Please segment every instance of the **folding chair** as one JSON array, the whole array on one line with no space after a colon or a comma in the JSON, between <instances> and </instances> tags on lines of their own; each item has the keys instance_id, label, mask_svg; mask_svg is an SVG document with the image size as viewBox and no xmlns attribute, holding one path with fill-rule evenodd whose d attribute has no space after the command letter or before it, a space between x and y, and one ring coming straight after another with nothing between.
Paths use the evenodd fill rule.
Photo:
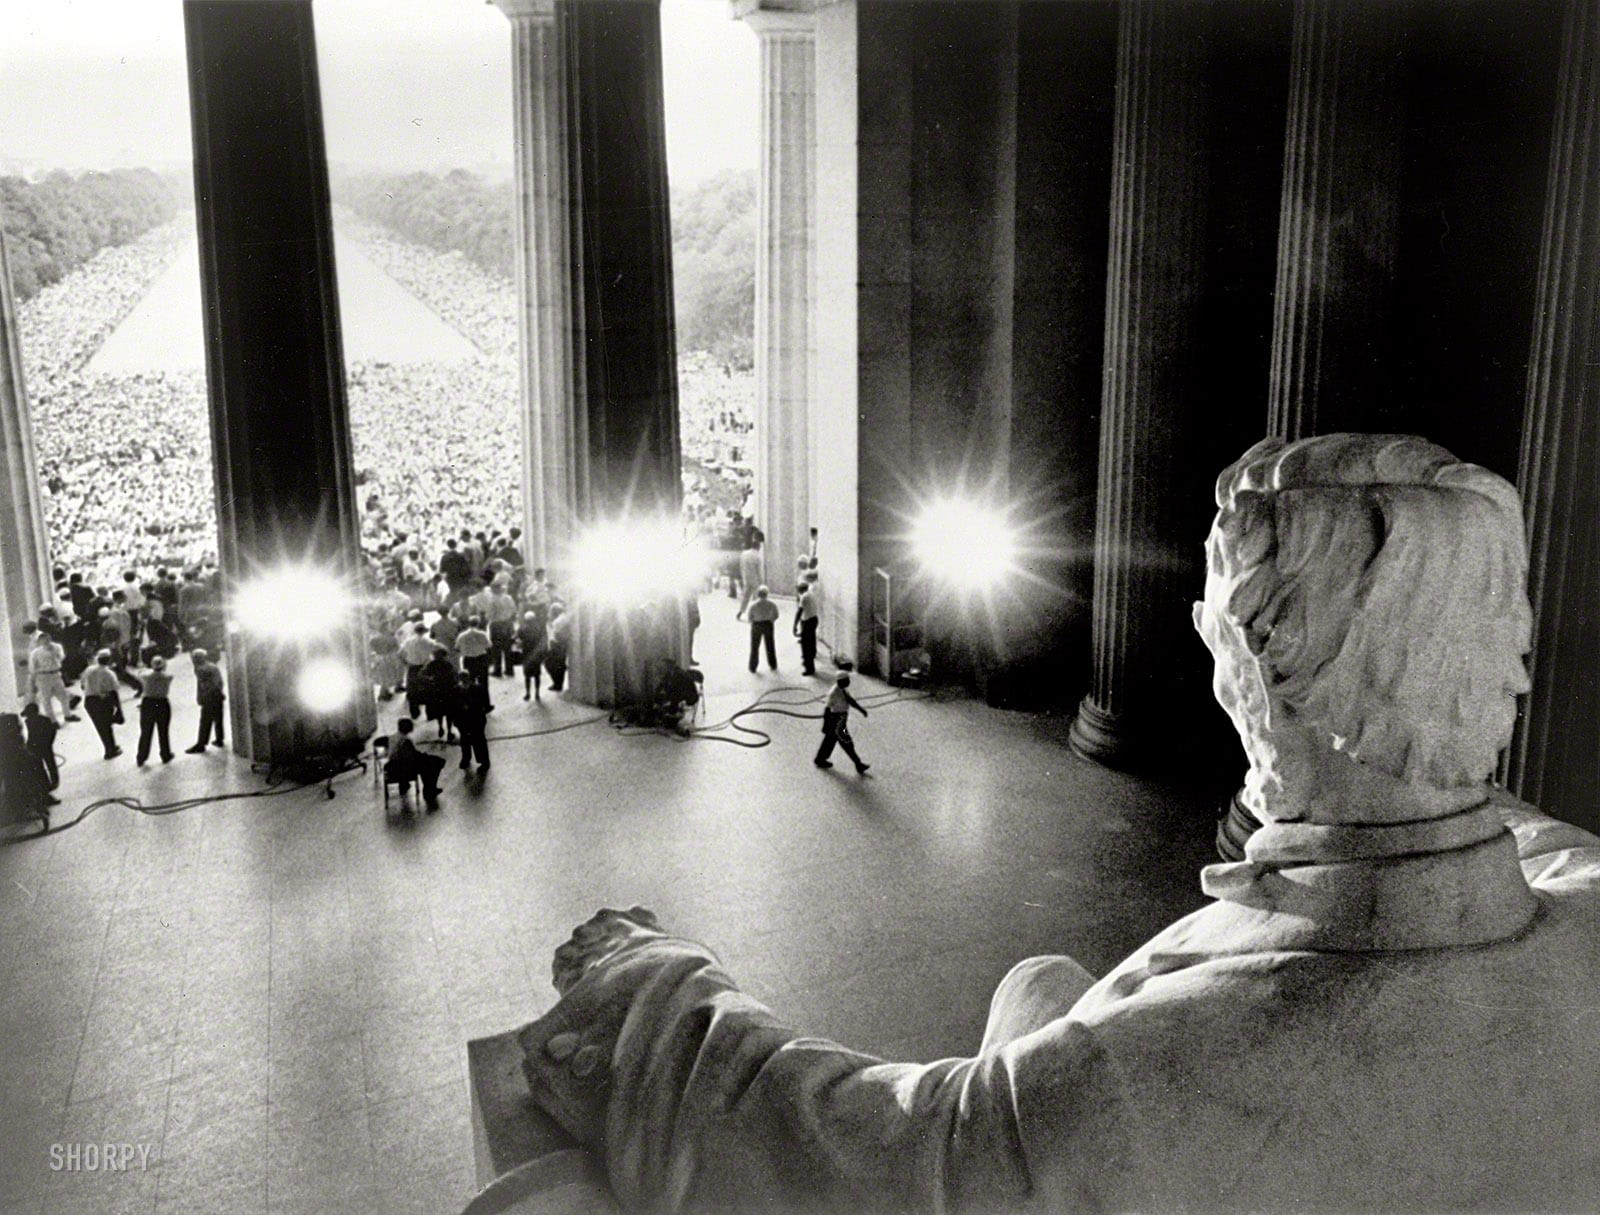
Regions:
<instances>
[{"instance_id":1,"label":"folding chair","mask_svg":"<svg viewBox=\"0 0 1600 1215\"><path fill-rule=\"evenodd\" d=\"M388 814L391 784L399 789L403 809L406 796L414 782L419 778L415 775L396 778L390 775L388 763L390 751L388 737L380 737L373 740L373 763L375 783L381 783L385 813Z\"/></svg>"}]
</instances>

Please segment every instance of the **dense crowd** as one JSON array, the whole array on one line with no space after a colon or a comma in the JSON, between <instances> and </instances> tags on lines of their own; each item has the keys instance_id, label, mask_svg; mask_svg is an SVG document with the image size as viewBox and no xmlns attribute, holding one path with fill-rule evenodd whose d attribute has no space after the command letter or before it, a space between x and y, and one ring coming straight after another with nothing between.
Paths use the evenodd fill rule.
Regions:
<instances>
[{"instance_id":1,"label":"dense crowd","mask_svg":"<svg viewBox=\"0 0 1600 1215\"><path fill-rule=\"evenodd\" d=\"M119 574L125 565L191 567L215 552L214 493L203 371L153 371L130 375L102 375L88 370L93 354L179 254L189 235L182 219L159 227L129 245L105 249L81 268L19 307L19 331L48 530L56 560L101 582Z\"/></svg>"},{"instance_id":2,"label":"dense crowd","mask_svg":"<svg viewBox=\"0 0 1600 1215\"><path fill-rule=\"evenodd\" d=\"M186 215L124 247L109 249L20 307L19 320L53 558L96 584L119 580L125 568L188 570L216 560L214 482L203 369L101 375L88 370L93 353L183 250L192 218ZM340 238L357 241L368 256L474 344L481 357L457 362L352 362L347 381L364 544L370 554L383 550L401 533L437 550L462 521L508 521L520 515L516 295L514 286L456 254L408 244L341 212ZM679 364L686 507L690 516L743 508L750 495L753 376L691 352Z\"/></svg>"},{"instance_id":3,"label":"dense crowd","mask_svg":"<svg viewBox=\"0 0 1600 1215\"><path fill-rule=\"evenodd\" d=\"M510 361L513 378L519 345L515 282L487 272L457 252L443 252L400 240L341 211L339 234L359 244L370 259L423 302L487 356Z\"/></svg>"}]
</instances>

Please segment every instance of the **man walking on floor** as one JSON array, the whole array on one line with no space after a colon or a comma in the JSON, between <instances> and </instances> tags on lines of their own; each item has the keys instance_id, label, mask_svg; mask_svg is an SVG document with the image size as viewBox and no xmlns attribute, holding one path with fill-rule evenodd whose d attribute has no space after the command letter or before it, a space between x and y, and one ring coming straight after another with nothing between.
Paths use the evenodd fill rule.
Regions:
<instances>
[{"instance_id":1,"label":"man walking on floor","mask_svg":"<svg viewBox=\"0 0 1600 1215\"><path fill-rule=\"evenodd\" d=\"M96 656L96 663L85 671L83 681L85 709L103 744L107 761L123 754L114 737L113 724L122 718L117 676L112 668L112 652L103 648Z\"/></svg>"},{"instance_id":2,"label":"man walking on floor","mask_svg":"<svg viewBox=\"0 0 1600 1215\"><path fill-rule=\"evenodd\" d=\"M835 678L835 685L828 697L824 709L822 727L823 740L813 762L820 768L832 768L831 757L836 743L854 763L858 774L864 775L871 766L861 760L854 748L847 723L849 709L854 708L865 718L869 713L848 692L850 677L847 671L840 671Z\"/></svg>"}]
</instances>

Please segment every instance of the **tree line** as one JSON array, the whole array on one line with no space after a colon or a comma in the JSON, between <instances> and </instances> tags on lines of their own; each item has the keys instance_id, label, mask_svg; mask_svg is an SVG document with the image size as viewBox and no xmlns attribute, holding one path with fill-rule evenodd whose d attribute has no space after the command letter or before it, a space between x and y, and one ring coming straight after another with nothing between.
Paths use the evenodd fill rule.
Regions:
<instances>
[{"instance_id":1,"label":"tree line","mask_svg":"<svg viewBox=\"0 0 1600 1215\"><path fill-rule=\"evenodd\" d=\"M171 220L179 209L180 192L175 183L146 168L86 172L75 175L59 169L33 182L17 176L0 176L0 220L9 246L13 286L19 302L61 279L103 249L130 243L151 229Z\"/></svg>"},{"instance_id":2,"label":"tree line","mask_svg":"<svg viewBox=\"0 0 1600 1215\"><path fill-rule=\"evenodd\" d=\"M747 171L722 173L673 198L673 250L678 341L681 349L703 351L735 368L748 369L753 362L755 199L755 173ZM443 251L456 251L481 268L509 279L514 276L515 252L514 189L510 183L491 183L464 169L441 174L351 175L335 181L336 200L405 240Z\"/></svg>"}]
</instances>

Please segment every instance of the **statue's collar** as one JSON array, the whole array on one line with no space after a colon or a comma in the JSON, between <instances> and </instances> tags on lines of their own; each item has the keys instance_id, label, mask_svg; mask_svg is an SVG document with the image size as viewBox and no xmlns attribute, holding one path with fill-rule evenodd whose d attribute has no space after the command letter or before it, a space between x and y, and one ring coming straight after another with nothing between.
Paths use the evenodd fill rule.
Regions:
<instances>
[{"instance_id":1,"label":"statue's collar","mask_svg":"<svg viewBox=\"0 0 1600 1215\"><path fill-rule=\"evenodd\" d=\"M1252 934L1267 933L1274 947L1357 951L1432 948L1486 943L1514 936L1530 924L1538 906L1519 866L1515 842L1492 799L1480 805L1442 818L1373 826L1270 823L1249 839L1244 862L1207 866L1200 880L1205 893L1238 907Z\"/></svg>"}]
</instances>

